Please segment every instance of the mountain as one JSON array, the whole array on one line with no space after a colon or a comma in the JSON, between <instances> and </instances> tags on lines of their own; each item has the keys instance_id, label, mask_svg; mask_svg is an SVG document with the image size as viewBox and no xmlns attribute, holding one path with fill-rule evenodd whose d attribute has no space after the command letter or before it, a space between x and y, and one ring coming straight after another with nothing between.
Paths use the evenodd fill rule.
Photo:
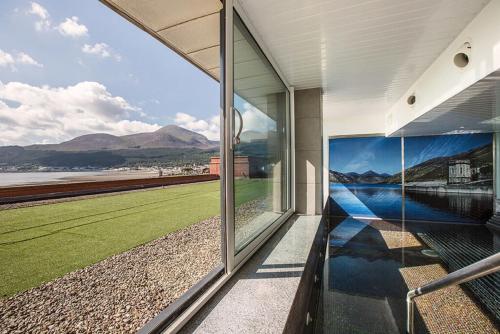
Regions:
<instances>
[{"instance_id":1,"label":"mountain","mask_svg":"<svg viewBox=\"0 0 500 334\"><path fill-rule=\"evenodd\" d=\"M83 135L62 143L58 144L32 145L24 147L29 150L40 150L45 151L49 150L56 151L66 151L70 152L107 150L120 149L127 146L127 141L120 137L108 134L101 133L91 134Z\"/></svg>"},{"instance_id":2,"label":"mountain","mask_svg":"<svg viewBox=\"0 0 500 334\"><path fill-rule=\"evenodd\" d=\"M205 136L175 125L167 125L152 133L143 133L124 136L122 138L129 142L129 147L139 148L158 148L162 147L177 148L195 148L204 149L215 148L219 146L219 142L208 140Z\"/></svg>"},{"instance_id":3,"label":"mountain","mask_svg":"<svg viewBox=\"0 0 500 334\"><path fill-rule=\"evenodd\" d=\"M361 174L353 172L345 173L330 170L330 181L335 182L348 184L355 183L371 184L390 183L386 180L391 177L393 177L389 174L385 173L380 174L372 170L367 171Z\"/></svg>"},{"instance_id":4,"label":"mountain","mask_svg":"<svg viewBox=\"0 0 500 334\"><path fill-rule=\"evenodd\" d=\"M493 166L492 165L492 145L490 144L473 149L472 150L447 157L439 157L428 160L406 169L405 174L405 182L420 182L442 180L447 180L448 176L448 162L451 160L470 160L471 164L471 167L480 167L482 172L487 175L492 173Z\"/></svg>"},{"instance_id":5,"label":"mountain","mask_svg":"<svg viewBox=\"0 0 500 334\"><path fill-rule=\"evenodd\" d=\"M99 133L83 135L59 144L33 145L23 147L19 146L0 146L0 169L13 167L18 170L29 171L38 170L39 167L76 168L98 168L152 166L167 166L172 167L187 164L207 164L212 156L219 154L219 142L209 140L202 135L175 125L169 125L152 132L121 136Z\"/></svg>"},{"instance_id":6,"label":"mountain","mask_svg":"<svg viewBox=\"0 0 500 334\"><path fill-rule=\"evenodd\" d=\"M45 150L71 152L98 151L133 149L170 148L186 148L209 149L218 148L219 142L215 141L211 141L202 135L175 125L168 125L153 132L147 133L143 133L121 136L117 136L101 133L83 135L59 144L37 145L26 146L25 149L32 150Z\"/></svg>"},{"instance_id":7,"label":"mountain","mask_svg":"<svg viewBox=\"0 0 500 334\"><path fill-rule=\"evenodd\" d=\"M337 171L330 170L329 173L329 178L330 182L341 183L347 184L354 183L355 183L355 179L353 176L349 175L350 173L345 174L340 172L335 172Z\"/></svg>"},{"instance_id":8,"label":"mountain","mask_svg":"<svg viewBox=\"0 0 500 334\"><path fill-rule=\"evenodd\" d=\"M388 174L381 174L377 173L372 170L370 170L358 176L357 181L356 183L375 184L380 183L384 183L384 182L387 177L388 176L383 176Z\"/></svg>"}]
</instances>

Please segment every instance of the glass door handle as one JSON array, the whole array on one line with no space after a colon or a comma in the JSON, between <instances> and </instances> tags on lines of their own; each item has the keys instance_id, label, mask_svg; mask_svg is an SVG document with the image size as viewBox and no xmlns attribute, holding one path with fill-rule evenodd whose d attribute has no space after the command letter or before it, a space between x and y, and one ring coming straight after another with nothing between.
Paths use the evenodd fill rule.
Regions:
<instances>
[{"instance_id":1,"label":"glass door handle","mask_svg":"<svg viewBox=\"0 0 500 334\"><path fill-rule=\"evenodd\" d=\"M240 121L239 124L239 128L233 140L235 146L236 145L240 144L240 136L242 132L243 128L243 119L241 114L237 108L233 107L232 106L233 111L238 115Z\"/></svg>"}]
</instances>

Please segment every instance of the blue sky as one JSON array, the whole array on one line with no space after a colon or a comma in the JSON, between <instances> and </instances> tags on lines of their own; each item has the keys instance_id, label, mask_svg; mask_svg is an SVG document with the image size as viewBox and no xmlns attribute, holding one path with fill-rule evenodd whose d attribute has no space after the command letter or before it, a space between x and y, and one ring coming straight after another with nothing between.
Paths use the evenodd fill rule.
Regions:
<instances>
[{"instance_id":1,"label":"blue sky","mask_svg":"<svg viewBox=\"0 0 500 334\"><path fill-rule=\"evenodd\" d=\"M330 170L339 171L345 173L350 172L363 173L367 171L372 170L378 173L384 173L393 174L401 171L401 153L400 138L370 137L362 138L347 138L331 139L329 144L330 154Z\"/></svg>"},{"instance_id":2,"label":"blue sky","mask_svg":"<svg viewBox=\"0 0 500 334\"><path fill-rule=\"evenodd\" d=\"M86 133L97 131L119 134L151 130L167 124L176 123L216 139L218 135L219 99L219 84L214 80L156 40L121 17L98 1L54 0L39 0L35 2L14 0L1 0L0 5L0 120L2 135L0 145L17 144L25 145L36 142L56 142Z\"/></svg>"},{"instance_id":3,"label":"blue sky","mask_svg":"<svg viewBox=\"0 0 500 334\"><path fill-rule=\"evenodd\" d=\"M492 144L492 134L465 134L461 135L432 136L412 137L405 138L405 167L408 168L433 158L451 156L459 153L466 152L472 149L483 146L488 144Z\"/></svg>"}]
</instances>

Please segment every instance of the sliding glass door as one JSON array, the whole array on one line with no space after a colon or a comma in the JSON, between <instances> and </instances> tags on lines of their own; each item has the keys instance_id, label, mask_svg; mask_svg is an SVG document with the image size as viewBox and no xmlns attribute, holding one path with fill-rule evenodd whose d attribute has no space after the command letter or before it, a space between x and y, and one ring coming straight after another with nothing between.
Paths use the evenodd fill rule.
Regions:
<instances>
[{"instance_id":1,"label":"sliding glass door","mask_svg":"<svg viewBox=\"0 0 500 334\"><path fill-rule=\"evenodd\" d=\"M231 15L226 15L225 50L224 92L225 96L224 102L226 137L226 148L224 181L226 193L226 216L228 268L234 267L262 241L291 211L290 180L291 171L290 156L290 92L265 55L235 10Z\"/></svg>"},{"instance_id":2,"label":"sliding glass door","mask_svg":"<svg viewBox=\"0 0 500 334\"><path fill-rule=\"evenodd\" d=\"M240 251L258 235L281 216L288 208L288 160L289 150L287 129L289 108L289 92L244 25L239 16L234 15L234 58L233 111L235 115L235 138L233 156L235 214L235 244L236 252Z\"/></svg>"}]
</instances>

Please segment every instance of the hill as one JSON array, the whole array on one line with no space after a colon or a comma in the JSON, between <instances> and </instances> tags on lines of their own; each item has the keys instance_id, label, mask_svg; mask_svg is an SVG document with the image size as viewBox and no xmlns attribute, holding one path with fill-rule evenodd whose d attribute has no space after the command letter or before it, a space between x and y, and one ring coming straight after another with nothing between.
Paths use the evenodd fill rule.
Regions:
<instances>
[{"instance_id":1,"label":"hill","mask_svg":"<svg viewBox=\"0 0 500 334\"><path fill-rule=\"evenodd\" d=\"M471 167L481 167L481 173L486 174L492 174L492 145L490 144L448 157L439 157L428 160L406 169L405 174L405 182L419 182L443 180L447 180L448 176L448 162L451 160L470 160L471 164ZM401 172L388 179L389 183L393 177L400 177Z\"/></svg>"},{"instance_id":2,"label":"hill","mask_svg":"<svg viewBox=\"0 0 500 334\"><path fill-rule=\"evenodd\" d=\"M75 152L132 149L169 148L187 148L210 149L219 147L219 142L209 140L204 136L195 132L185 129L176 125L167 125L154 132L133 134L132 135L118 136L103 133L89 134L77 137L65 142L59 144L37 145L26 146L25 149L34 150Z\"/></svg>"},{"instance_id":3,"label":"hill","mask_svg":"<svg viewBox=\"0 0 500 334\"><path fill-rule=\"evenodd\" d=\"M219 154L219 142L209 140L202 135L175 125L168 125L154 132L120 136L101 133L83 135L59 144L20 146L6 146L0 147L0 166L16 167L20 170L30 171L37 170L39 166L48 167L77 168L98 168L150 166L166 166L170 167L188 164L207 164L211 156Z\"/></svg>"},{"instance_id":4,"label":"hill","mask_svg":"<svg viewBox=\"0 0 500 334\"><path fill-rule=\"evenodd\" d=\"M378 173L372 170L367 171L361 174L353 172L345 173L330 170L330 182L334 182L348 184L353 184L357 183L362 184L369 184L392 183L397 183L402 181L387 182L388 179L393 177L389 174L385 173Z\"/></svg>"}]
</instances>

